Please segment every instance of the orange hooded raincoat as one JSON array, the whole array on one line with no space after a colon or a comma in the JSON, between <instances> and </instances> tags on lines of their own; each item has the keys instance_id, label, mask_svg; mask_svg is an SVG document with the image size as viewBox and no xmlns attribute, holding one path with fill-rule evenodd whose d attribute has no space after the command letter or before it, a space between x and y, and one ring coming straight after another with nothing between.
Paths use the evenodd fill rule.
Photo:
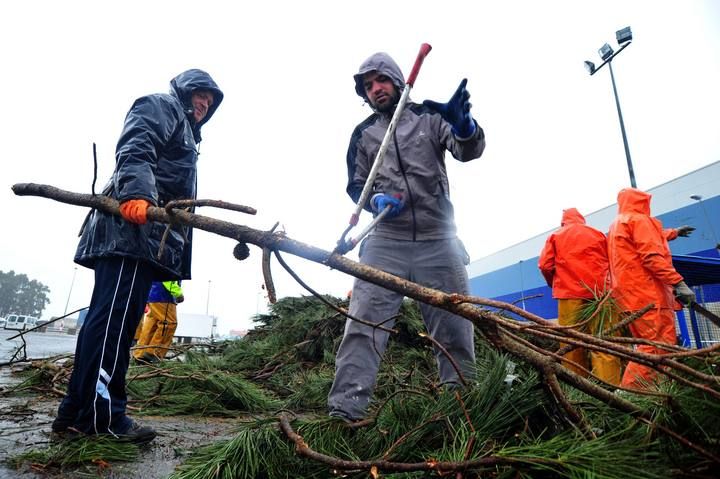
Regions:
<instances>
[{"instance_id":1,"label":"orange hooded raincoat","mask_svg":"<svg viewBox=\"0 0 720 479\"><path fill-rule=\"evenodd\" d=\"M564 209L560 228L549 236L539 257L539 268L548 285L552 287L553 298L560 299L580 298L592 299L605 290L609 267L606 238L603 233L585 224L585 218L574 208Z\"/></svg>"},{"instance_id":2,"label":"orange hooded raincoat","mask_svg":"<svg viewBox=\"0 0 720 479\"><path fill-rule=\"evenodd\" d=\"M553 297L558 300L558 323L562 326L575 325L589 300L599 297L605 292L608 281L609 268L606 237L603 233L585 224L585 218L574 207L563 211L561 227L549 236L540 255L538 266L548 285L552 287ZM570 369L586 377L590 359L593 374L613 385L619 384L621 367L619 358L607 353L590 352L589 357L587 351L582 348L577 348L565 354L563 364Z\"/></svg>"},{"instance_id":3,"label":"orange hooded raincoat","mask_svg":"<svg viewBox=\"0 0 720 479\"><path fill-rule=\"evenodd\" d=\"M659 220L650 216L650 194L633 188L625 188L618 193L618 214L608 233L608 248L610 263L611 281L614 297L623 311L636 311L652 303L656 306L629 326L634 337L675 345L677 341L676 336L673 310L680 308L673 295L673 286L683 280L682 276L675 270L667 240L671 236ZM647 367L631 362L623 375L622 386L640 388L655 379L657 372ZM665 354L666 350L649 345L636 345L636 351L651 354Z\"/></svg>"}]
</instances>

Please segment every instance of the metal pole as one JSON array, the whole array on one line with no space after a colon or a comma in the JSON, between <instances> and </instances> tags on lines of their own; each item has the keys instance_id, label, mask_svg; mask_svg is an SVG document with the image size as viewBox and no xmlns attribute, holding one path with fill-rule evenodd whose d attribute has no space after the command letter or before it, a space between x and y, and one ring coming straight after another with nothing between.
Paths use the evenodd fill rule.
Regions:
<instances>
[{"instance_id":1,"label":"metal pole","mask_svg":"<svg viewBox=\"0 0 720 479\"><path fill-rule=\"evenodd\" d=\"M208 280L207 301L206 299L206 316L210 315L209 314L209 308L210 292L211 280Z\"/></svg>"},{"instance_id":2,"label":"metal pole","mask_svg":"<svg viewBox=\"0 0 720 479\"><path fill-rule=\"evenodd\" d=\"M611 61L607 63L609 67L614 96L618 113L621 131L628 168L631 186L637 188L636 182L629 149L624 123L619 100Z\"/></svg>"},{"instance_id":3,"label":"metal pole","mask_svg":"<svg viewBox=\"0 0 720 479\"><path fill-rule=\"evenodd\" d=\"M74 267L74 270L71 282L70 288L68 294L64 311L63 316L67 315L67 311L71 294L73 287L76 275L77 269L77 267Z\"/></svg>"},{"instance_id":4,"label":"metal pole","mask_svg":"<svg viewBox=\"0 0 720 479\"><path fill-rule=\"evenodd\" d=\"M520 259L519 264L520 281L521 293L521 305L523 310L526 310L525 301L524 283L523 278L523 273L522 269L523 265L523 261L521 260Z\"/></svg>"},{"instance_id":5,"label":"metal pole","mask_svg":"<svg viewBox=\"0 0 720 479\"><path fill-rule=\"evenodd\" d=\"M257 292L256 299L256 316L260 315L259 314L259 309L260 299L262 294L262 290L260 290Z\"/></svg>"}]
</instances>

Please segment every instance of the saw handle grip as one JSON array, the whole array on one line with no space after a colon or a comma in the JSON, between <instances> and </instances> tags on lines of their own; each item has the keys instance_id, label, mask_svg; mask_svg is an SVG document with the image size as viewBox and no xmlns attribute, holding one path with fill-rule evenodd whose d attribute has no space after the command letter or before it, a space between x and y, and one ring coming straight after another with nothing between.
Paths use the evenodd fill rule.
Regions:
<instances>
[{"instance_id":1,"label":"saw handle grip","mask_svg":"<svg viewBox=\"0 0 720 479\"><path fill-rule=\"evenodd\" d=\"M430 44L426 43L423 43L418 54L406 84L412 87L419 73L419 71L426 56L428 55L432 48Z\"/></svg>"}]
</instances>

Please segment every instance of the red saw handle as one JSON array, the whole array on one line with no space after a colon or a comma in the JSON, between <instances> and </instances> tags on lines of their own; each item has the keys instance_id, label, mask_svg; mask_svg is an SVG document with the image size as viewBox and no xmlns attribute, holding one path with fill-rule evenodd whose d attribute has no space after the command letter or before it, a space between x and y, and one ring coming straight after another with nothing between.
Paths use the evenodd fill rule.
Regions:
<instances>
[{"instance_id":1,"label":"red saw handle","mask_svg":"<svg viewBox=\"0 0 720 479\"><path fill-rule=\"evenodd\" d=\"M423 43L418 54L406 84L412 87L417 77L422 64L426 56L428 55L432 48L430 44L426 43Z\"/></svg>"}]
</instances>

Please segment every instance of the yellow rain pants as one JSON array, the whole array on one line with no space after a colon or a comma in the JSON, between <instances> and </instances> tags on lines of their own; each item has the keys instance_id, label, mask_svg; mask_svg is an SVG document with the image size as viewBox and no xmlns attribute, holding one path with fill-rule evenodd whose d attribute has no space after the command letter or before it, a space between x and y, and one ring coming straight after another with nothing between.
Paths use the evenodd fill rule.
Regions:
<instances>
[{"instance_id":1,"label":"yellow rain pants","mask_svg":"<svg viewBox=\"0 0 720 479\"><path fill-rule=\"evenodd\" d=\"M568 361L576 363L581 367L591 371L596 376L609 384L616 385L620 384L621 362L619 358L611 354L592 351L588 352L583 348L576 348L563 356L567 361L562 362L563 366L582 376L586 377L587 373ZM562 326L570 326L576 324L582 310L585 306L587 301L583 299L558 299L558 324ZM561 348L566 344L561 343Z\"/></svg>"},{"instance_id":2,"label":"yellow rain pants","mask_svg":"<svg viewBox=\"0 0 720 479\"><path fill-rule=\"evenodd\" d=\"M134 358L139 359L146 355L154 356L160 359L164 358L171 343L175 332L177 328L177 319L176 304L172 303L149 303L149 312L145 317L142 324L142 331L136 348L133 353Z\"/></svg>"}]
</instances>

